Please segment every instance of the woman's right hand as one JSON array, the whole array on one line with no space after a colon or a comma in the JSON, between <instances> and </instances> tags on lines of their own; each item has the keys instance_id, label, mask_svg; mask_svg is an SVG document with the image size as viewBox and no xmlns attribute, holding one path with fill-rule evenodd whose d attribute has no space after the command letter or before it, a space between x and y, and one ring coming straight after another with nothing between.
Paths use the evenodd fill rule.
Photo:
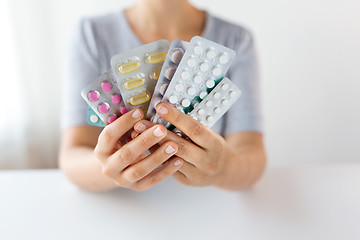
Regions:
<instances>
[{"instance_id":1,"label":"woman's right hand","mask_svg":"<svg viewBox=\"0 0 360 240\"><path fill-rule=\"evenodd\" d=\"M120 140L128 131L132 129L137 122L143 118L143 112L137 108L123 115L111 124L107 125L101 133L94 151L96 156L101 162L103 174L110 178L118 186L139 191L149 189L177 171L183 163L182 159L178 157L171 157L178 151L178 145L173 141L168 141L164 143L148 156L145 152L161 141L166 136L167 132L166 128L161 125L156 125L146 130L136 138L123 145L120 144Z\"/></svg>"}]
</instances>

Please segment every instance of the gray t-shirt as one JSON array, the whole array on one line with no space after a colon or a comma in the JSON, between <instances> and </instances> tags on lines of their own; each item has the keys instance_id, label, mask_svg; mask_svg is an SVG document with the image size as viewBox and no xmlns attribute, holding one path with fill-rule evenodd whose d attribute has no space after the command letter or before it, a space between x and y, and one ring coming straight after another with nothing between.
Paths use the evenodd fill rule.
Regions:
<instances>
[{"instance_id":1,"label":"gray t-shirt","mask_svg":"<svg viewBox=\"0 0 360 240\"><path fill-rule=\"evenodd\" d=\"M77 27L70 46L70 51L66 65L63 89L62 120L62 129L69 127L79 125L86 125L87 105L80 95L81 89L91 83L99 76L110 68L110 61L111 57L117 54L137 47L143 44L132 30L125 16L124 11L120 11L106 15L82 19ZM236 51L236 57L226 75L242 90L242 94L240 98L220 120L214 125L212 129L223 136L236 132L251 131L262 132L261 122L258 70L256 55L253 38L247 30L240 26L227 22L207 13L205 29L202 36L232 49Z\"/></svg>"}]
</instances>

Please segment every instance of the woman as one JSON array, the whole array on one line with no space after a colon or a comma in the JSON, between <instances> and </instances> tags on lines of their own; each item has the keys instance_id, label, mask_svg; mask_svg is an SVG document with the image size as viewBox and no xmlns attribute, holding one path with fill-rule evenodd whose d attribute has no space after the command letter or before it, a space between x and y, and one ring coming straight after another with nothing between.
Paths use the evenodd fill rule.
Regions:
<instances>
[{"instance_id":1,"label":"woman","mask_svg":"<svg viewBox=\"0 0 360 240\"><path fill-rule=\"evenodd\" d=\"M244 28L219 19L208 13L194 7L186 0L140 0L136 5L124 11L104 16L83 19L80 24L71 51L65 89L63 116L63 126L64 130L61 143L59 162L61 168L72 182L85 189L96 191L102 191L118 187L122 187L138 190L144 190L152 187L171 175L181 184L192 186L214 186L225 189L234 190L243 189L250 186L259 179L265 167L266 160L260 123L257 68L256 57L251 36ZM159 39L175 40L180 39L188 41L195 35L199 35L233 49L238 53L228 73L228 77L243 90L242 97L211 130L205 127L187 115L166 104L160 104L157 109L158 114L181 130L191 138L193 142L187 141L168 131L162 126L143 120L144 113L137 109L130 111L103 129L86 125L86 103L80 98L80 90L91 82L102 73L110 69L110 60L113 55ZM120 146L119 140L127 131L133 129L139 135L124 146ZM148 156L144 154L148 149L153 153Z\"/></svg>"}]
</instances>

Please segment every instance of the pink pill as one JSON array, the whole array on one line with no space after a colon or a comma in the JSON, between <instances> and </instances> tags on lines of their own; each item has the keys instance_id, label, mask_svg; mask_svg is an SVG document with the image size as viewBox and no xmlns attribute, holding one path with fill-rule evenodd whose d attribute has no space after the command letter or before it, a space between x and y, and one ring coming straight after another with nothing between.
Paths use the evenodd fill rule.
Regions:
<instances>
[{"instance_id":1,"label":"pink pill","mask_svg":"<svg viewBox=\"0 0 360 240\"><path fill-rule=\"evenodd\" d=\"M112 102L115 104L119 104L121 101L121 96L116 94L112 96Z\"/></svg>"},{"instance_id":2,"label":"pink pill","mask_svg":"<svg viewBox=\"0 0 360 240\"><path fill-rule=\"evenodd\" d=\"M108 104L109 103L103 102L105 103L100 103L98 106L98 111L104 114L108 112L109 112L110 108Z\"/></svg>"},{"instance_id":3,"label":"pink pill","mask_svg":"<svg viewBox=\"0 0 360 240\"><path fill-rule=\"evenodd\" d=\"M115 121L118 117L114 114L114 115L109 116L108 121L109 124Z\"/></svg>"},{"instance_id":4,"label":"pink pill","mask_svg":"<svg viewBox=\"0 0 360 240\"><path fill-rule=\"evenodd\" d=\"M97 91L91 91L88 93L88 97L90 101L94 102L98 101L100 97L100 93Z\"/></svg>"},{"instance_id":5,"label":"pink pill","mask_svg":"<svg viewBox=\"0 0 360 240\"><path fill-rule=\"evenodd\" d=\"M127 113L127 111L126 107L122 107L120 111L122 115L126 113Z\"/></svg>"},{"instance_id":6,"label":"pink pill","mask_svg":"<svg viewBox=\"0 0 360 240\"><path fill-rule=\"evenodd\" d=\"M102 90L105 92L110 92L112 89L112 84L108 82L105 81L101 83Z\"/></svg>"}]
</instances>

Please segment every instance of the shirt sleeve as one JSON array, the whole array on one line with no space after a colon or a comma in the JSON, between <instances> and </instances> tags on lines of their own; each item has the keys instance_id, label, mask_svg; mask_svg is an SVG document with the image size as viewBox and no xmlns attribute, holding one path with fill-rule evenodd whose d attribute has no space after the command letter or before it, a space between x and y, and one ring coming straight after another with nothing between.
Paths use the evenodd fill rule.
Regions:
<instances>
[{"instance_id":1,"label":"shirt sleeve","mask_svg":"<svg viewBox=\"0 0 360 240\"><path fill-rule=\"evenodd\" d=\"M87 125L86 116L87 118L87 103L82 98L80 94L82 88L94 81L100 74L98 57L96 43L91 22L89 19L82 19L77 25L70 40L70 43L68 47L68 51L66 58L62 88L62 98L61 121L61 125L62 129L78 125Z\"/></svg>"},{"instance_id":2,"label":"shirt sleeve","mask_svg":"<svg viewBox=\"0 0 360 240\"><path fill-rule=\"evenodd\" d=\"M236 45L236 56L228 73L229 79L234 82L234 84L238 86L241 91L241 95L237 102L229 109L225 116L225 126L223 135L225 136L231 133L249 131L262 132L262 119L260 105L259 73L257 56L254 45L254 41L250 33L243 29L243 32L238 39L238 43Z\"/></svg>"}]
</instances>

